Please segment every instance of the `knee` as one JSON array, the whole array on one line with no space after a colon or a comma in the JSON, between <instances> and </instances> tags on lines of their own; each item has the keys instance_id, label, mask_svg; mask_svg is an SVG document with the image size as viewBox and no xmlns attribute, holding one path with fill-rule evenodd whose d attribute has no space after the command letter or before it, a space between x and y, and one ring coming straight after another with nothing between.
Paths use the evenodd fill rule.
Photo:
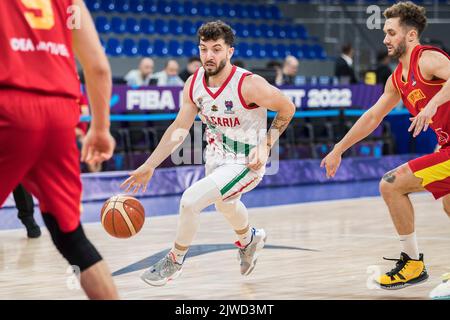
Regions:
<instances>
[{"instance_id":1,"label":"knee","mask_svg":"<svg viewBox=\"0 0 450 320\"><path fill-rule=\"evenodd\" d=\"M57 222L54 217L49 214L43 214L44 221L51 235L53 243L54 243L58 250L69 263L70 265L74 265L79 267L82 272L103 259L101 255L87 238L81 225L81 224L73 231L65 233L61 231Z\"/></svg>"},{"instance_id":2,"label":"knee","mask_svg":"<svg viewBox=\"0 0 450 320\"><path fill-rule=\"evenodd\" d=\"M381 180L379 184L379 189L380 193L384 199L389 198L395 191L395 185L392 183L385 180L384 177Z\"/></svg>"},{"instance_id":3,"label":"knee","mask_svg":"<svg viewBox=\"0 0 450 320\"><path fill-rule=\"evenodd\" d=\"M443 206L443 208L446 214L450 217L450 204L444 203Z\"/></svg>"},{"instance_id":4,"label":"knee","mask_svg":"<svg viewBox=\"0 0 450 320\"><path fill-rule=\"evenodd\" d=\"M180 214L192 214L196 212L196 203L195 198L188 189L184 192L180 201Z\"/></svg>"}]
</instances>

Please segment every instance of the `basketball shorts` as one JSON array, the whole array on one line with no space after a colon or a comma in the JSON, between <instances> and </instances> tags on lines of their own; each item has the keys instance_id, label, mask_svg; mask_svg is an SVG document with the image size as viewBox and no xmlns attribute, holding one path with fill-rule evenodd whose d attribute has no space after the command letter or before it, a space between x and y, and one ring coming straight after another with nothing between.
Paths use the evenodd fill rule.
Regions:
<instances>
[{"instance_id":1,"label":"basketball shorts","mask_svg":"<svg viewBox=\"0 0 450 320\"><path fill-rule=\"evenodd\" d=\"M41 212L53 214L62 232L71 232L78 227L80 219L81 184L79 164L79 152L76 145L75 128L80 116L80 111L75 99L46 96L14 90L0 90L0 207L4 203L10 192L20 183L38 199Z\"/></svg>"},{"instance_id":2,"label":"basketball shorts","mask_svg":"<svg viewBox=\"0 0 450 320\"><path fill-rule=\"evenodd\" d=\"M258 185L264 176L265 168L257 171L250 170L246 165L240 164L234 164L230 163L222 164L213 160L206 162L205 171L206 176L211 177L214 182L220 191L223 202L232 201L240 198L242 194L250 191Z\"/></svg>"},{"instance_id":3,"label":"basketball shorts","mask_svg":"<svg viewBox=\"0 0 450 320\"><path fill-rule=\"evenodd\" d=\"M413 172L415 176L422 179L422 186L427 190L432 193L435 199L438 199L450 193L450 148L444 148L432 154L426 155L408 162L409 167Z\"/></svg>"}]
</instances>

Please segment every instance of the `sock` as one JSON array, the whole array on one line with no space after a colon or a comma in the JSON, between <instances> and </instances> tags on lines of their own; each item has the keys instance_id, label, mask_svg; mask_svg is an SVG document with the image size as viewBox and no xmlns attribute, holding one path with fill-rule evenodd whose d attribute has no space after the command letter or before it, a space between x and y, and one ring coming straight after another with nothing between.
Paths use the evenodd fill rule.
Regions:
<instances>
[{"instance_id":1,"label":"sock","mask_svg":"<svg viewBox=\"0 0 450 320\"><path fill-rule=\"evenodd\" d=\"M399 235L400 240L402 247L402 251L406 253L411 259L418 260L419 258L419 253L417 241L415 232L412 233L408 235Z\"/></svg>"},{"instance_id":2,"label":"sock","mask_svg":"<svg viewBox=\"0 0 450 320\"><path fill-rule=\"evenodd\" d=\"M181 250L177 249L175 245L174 245L170 251L170 254L173 260L178 264L183 264L185 257L188 251L188 249L184 250Z\"/></svg>"},{"instance_id":3,"label":"sock","mask_svg":"<svg viewBox=\"0 0 450 320\"><path fill-rule=\"evenodd\" d=\"M253 227L252 229L249 225L246 232L239 234L236 230L236 233L239 239L241 246L245 247L252 241L253 231Z\"/></svg>"}]
</instances>

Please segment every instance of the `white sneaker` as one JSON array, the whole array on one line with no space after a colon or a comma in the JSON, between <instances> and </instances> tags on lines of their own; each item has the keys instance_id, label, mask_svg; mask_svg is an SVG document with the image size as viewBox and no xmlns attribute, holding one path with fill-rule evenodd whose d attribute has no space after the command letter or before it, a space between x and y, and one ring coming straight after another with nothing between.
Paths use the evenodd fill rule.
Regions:
<instances>
[{"instance_id":1,"label":"white sneaker","mask_svg":"<svg viewBox=\"0 0 450 320\"><path fill-rule=\"evenodd\" d=\"M440 300L450 300L450 273L447 273L442 276L442 283L441 283L432 290L429 295L431 299Z\"/></svg>"},{"instance_id":2,"label":"white sneaker","mask_svg":"<svg viewBox=\"0 0 450 320\"><path fill-rule=\"evenodd\" d=\"M177 278L181 275L182 269L182 264L179 264L174 261L169 252L169 254L152 266L141 275L141 279L145 282L153 286L161 286L165 285L168 281L173 280Z\"/></svg>"},{"instance_id":3,"label":"white sneaker","mask_svg":"<svg viewBox=\"0 0 450 320\"><path fill-rule=\"evenodd\" d=\"M239 249L238 256L238 260L240 260L240 271L242 275L246 276L250 274L253 270L257 261L258 255L263 248L267 239L267 236L264 229L258 229L252 228L252 239L248 245L243 247L238 240L235 244Z\"/></svg>"}]
</instances>

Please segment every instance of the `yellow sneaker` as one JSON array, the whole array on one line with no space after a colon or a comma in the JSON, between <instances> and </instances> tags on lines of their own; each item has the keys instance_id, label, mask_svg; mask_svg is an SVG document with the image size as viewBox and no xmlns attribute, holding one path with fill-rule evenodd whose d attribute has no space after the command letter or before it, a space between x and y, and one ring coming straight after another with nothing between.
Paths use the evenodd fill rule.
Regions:
<instances>
[{"instance_id":1,"label":"yellow sneaker","mask_svg":"<svg viewBox=\"0 0 450 320\"><path fill-rule=\"evenodd\" d=\"M425 266L423 260L423 254L419 254L419 260L415 260L410 258L406 253L402 252L400 258L401 259L393 259L383 258L387 260L397 261L395 268L383 275L378 278L377 283L381 288L391 290L404 288L404 287L418 284L426 281L429 277Z\"/></svg>"}]
</instances>

